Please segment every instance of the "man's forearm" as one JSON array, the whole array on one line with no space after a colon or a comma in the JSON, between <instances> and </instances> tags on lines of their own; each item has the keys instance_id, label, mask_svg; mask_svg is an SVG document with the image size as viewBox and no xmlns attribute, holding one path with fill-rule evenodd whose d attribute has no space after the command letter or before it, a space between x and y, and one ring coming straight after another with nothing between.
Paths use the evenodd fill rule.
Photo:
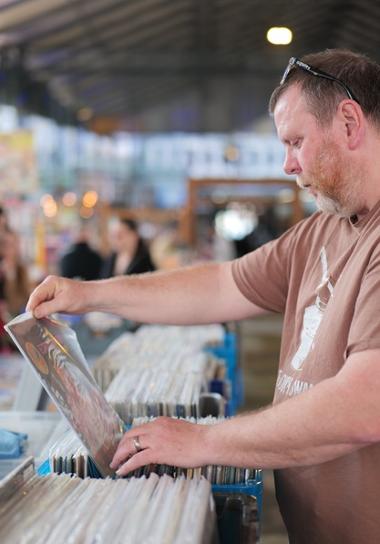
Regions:
<instances>
[{"instance_id":1,"label":"man's forearm","mask_svg":"<svg viewBox=\"0 0 380 544\"><path fill-rule=\"evenodd\" d=\"M298 466L316 465L349 453L367 445L380 442L380 427L379 423L380 399L378 392L380 388L380 374L379 370L380 350L374 349L351 354L337 375L321 382L308 391L262 411L237 417L211 426L193 424L171 418L160 418L150 423L138 426L126 432L119 445L113 461L114 468L123 465L118 473L122 475L146 464L161 463L184 467L195 467L210 464L244 467L279 468ZM143 450L137 453L133 445L133 438L138 436Z\"/></svg>"},{"instance_id":2,"label":"man's forearm","mask_svg":"<svg viewBox=\"0 0 380 544\"><path fill-rule=\"evenodd\" d=\"M150 323L180 324L198 324L219 322L247 317L260 311L247 301L238 291L228 266L215 263L169 271L119 277L95 282L87 282L88 298L91 297L92 309L100 310L114 313L133 320Z\"/></svg>"},{"instance_id":3,"label":"man's forearm","mask_svg":"<svg viewBox=\"0 0 380 544\"><path fill-rule=\"evenodd\" d=\"M350 452L371 443L371 438L360 431L365 416L362 410L358 411L349 396L340 396L337 387L336 380L333 378L322 382L306 393L277 405L256 413L244 415L214 426L209 430L205 450L210 453L209 463L267 468L278 468L319 464Z\"/></svg>"}]
</instances>

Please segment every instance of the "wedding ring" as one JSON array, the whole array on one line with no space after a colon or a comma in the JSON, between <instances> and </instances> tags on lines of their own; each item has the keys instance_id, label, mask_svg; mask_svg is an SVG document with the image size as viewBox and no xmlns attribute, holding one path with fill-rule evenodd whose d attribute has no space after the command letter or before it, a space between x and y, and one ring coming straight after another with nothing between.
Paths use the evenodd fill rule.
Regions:
<instances>
[{"instance_id":1,"label":"wedding ring","mask_svg":"<svg viewBox=\"0 0 380 544\"><path fill-rule=\"evenodd\" d=\"M143 448L142 448L140 443L139 438L138 436L134 437L132 439L135 450L136 453L140 452Z\"/></svg>"}]
</instances>

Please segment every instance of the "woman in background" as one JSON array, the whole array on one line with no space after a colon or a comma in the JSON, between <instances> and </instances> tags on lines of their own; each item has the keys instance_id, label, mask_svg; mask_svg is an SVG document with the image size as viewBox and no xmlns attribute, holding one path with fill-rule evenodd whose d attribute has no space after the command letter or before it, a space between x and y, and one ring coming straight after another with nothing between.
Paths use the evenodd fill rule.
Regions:
<instances>
[{"instance_id":1,"label":"woman in background","mask_svg":"<svg viewBox=\"0 0 380 544\"><path fill-rule=\"evenodd\" d=\"M109 258L105 260L101 273L101 278L107 278L122 275L136 274L153 271L156 268L152 260L148 249L145 243L139 235L137 223L131 219L119 219L111 230L111 246L113 251Z\"/></svg>"}]
</instances>

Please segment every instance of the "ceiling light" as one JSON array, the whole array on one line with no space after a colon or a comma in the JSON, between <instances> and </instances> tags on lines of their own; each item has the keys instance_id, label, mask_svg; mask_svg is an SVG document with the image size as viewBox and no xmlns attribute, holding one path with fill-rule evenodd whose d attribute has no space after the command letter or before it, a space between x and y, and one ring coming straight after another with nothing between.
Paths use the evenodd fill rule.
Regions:
<instances>
[{"instance_id":1,"label":"ceiling light","mask_svg":"<svg viewBox=\"0 0 380 544\"><path fill-rule=\"evenodd\" d=\"M288 45L292 40L292 32L289 28L285 27L271 27L267 32L267 39L271 44L278 45Z\"/></svg>"}]
</instances>

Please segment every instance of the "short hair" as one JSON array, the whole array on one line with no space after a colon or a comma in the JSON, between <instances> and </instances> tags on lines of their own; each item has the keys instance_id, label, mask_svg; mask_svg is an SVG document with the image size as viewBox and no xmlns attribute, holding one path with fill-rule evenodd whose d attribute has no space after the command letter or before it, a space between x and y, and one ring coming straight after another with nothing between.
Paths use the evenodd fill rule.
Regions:
<instances>
[{"instance_id":1,"label":"short hair","mask_svg":"<svg viewBox=\"0 0 380 544\"><path fill-rule=\"evenodd\" d=\"M136 232L138 231L138 227L137 223L134 219L126 218L120 218L120 223L121 223L129 228L131 231Z\"/></svg>"},{"instance_id":2,"label":"short hair","mask_svg":"<svg viewBox=\"0 0 380 544\"><path fill-rule=\"evenodd\" d=\"M302 57L302 61L339 79L343 82L352 90L368 120L380 129L380 65L370 58L363 54L343 49L327 49L320 52L309 54ZM309 110L316 118L320 125L330 125L340 103L343 98L347 96L342 86L330 80L312 75L304 70L294 66L290 71L284 83L275 88L270 98L269 105L269 111L272 115L280 97L290 86L298 84L305 98Z\"/></svg>"}]
</instances>

